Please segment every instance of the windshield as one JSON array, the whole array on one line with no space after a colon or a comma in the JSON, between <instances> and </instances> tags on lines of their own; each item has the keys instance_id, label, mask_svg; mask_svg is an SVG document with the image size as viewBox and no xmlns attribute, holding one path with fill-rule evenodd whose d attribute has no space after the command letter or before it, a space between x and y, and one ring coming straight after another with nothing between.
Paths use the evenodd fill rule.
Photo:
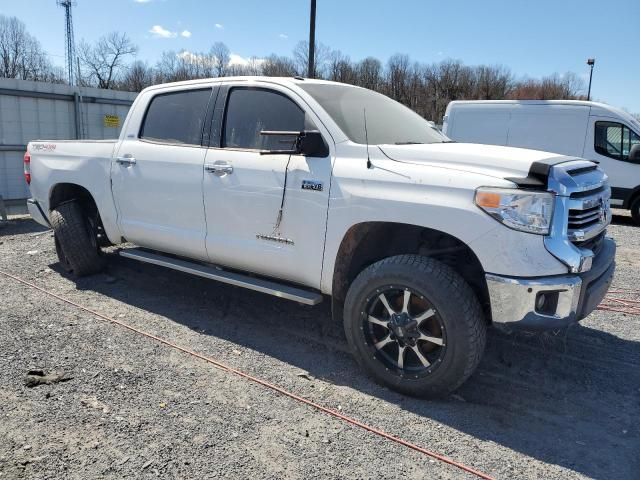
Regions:
<instances>
[{"instance_id":1,"label":"windshield","mask_svg":"<svg viewBox=\"0 0 640 480\"><path fill-rule=\"evenodd\" d=\"M441 143L450 140L423 118L405 106L383 95L370 90L343 85L304 83L297 84L315 99L334 120L351 141L361 144L367 143L372 144L408 144ZM365 111L366 113L366 125L367 135L365 135Z\"/></svg>"}]
</instances>

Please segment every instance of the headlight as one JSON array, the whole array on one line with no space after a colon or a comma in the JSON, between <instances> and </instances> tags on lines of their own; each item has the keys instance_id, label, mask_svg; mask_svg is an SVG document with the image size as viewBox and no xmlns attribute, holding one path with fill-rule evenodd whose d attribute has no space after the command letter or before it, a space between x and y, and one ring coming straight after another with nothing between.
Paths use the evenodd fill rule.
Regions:
<instances>
[{"instance_id":1,"label":"headlight","mask_svg":"<svg viewBox=\"0 0 640 480\"><path fill-rule=\"evenodd\" d=\"M544 235L549 233L550 226L553 210L553 194L546 192L526 192L528 191L494 188L480 188L476 191L475 203L487 213L505 225L513 229L531 233Z\"/></svg>"}]
</instances>

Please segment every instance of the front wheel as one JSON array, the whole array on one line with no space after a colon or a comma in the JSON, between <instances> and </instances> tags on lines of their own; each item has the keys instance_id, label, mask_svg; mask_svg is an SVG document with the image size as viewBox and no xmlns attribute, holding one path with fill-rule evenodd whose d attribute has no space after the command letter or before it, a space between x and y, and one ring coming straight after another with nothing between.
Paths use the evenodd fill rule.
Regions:
<instances>
[{"instance_id":1,"label":"front wheel","mask_svg":"<svg viewBox=\"0 0 640 480\"><path fill-rule=\"evenodd\" d=\"M344 323L347 340L358 362L370 376L386 386L405 394L426 397L438 397L453 392L472 374L481 359L486 340L486 324L477 298L463 278L448 266L434 259L417 255L401 255L387 258L371 265L359 274L350 287L345 303Z\"/></svg>"}]
</instances>

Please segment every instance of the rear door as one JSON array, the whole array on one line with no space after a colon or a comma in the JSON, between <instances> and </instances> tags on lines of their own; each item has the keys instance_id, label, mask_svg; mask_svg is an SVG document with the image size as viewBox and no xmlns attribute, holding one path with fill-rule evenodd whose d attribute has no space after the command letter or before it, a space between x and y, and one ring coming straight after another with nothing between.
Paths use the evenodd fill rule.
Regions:
<instances>
[{"instance_id":1,"label":"rear door","mask_svg":"<svg viewBox=\"0 0 640 480\"><path fill-rule=\"evenodd\" d=\"M286 150L292 147L292 136L262 136L261 131L285 131L320 130L331 151L333 147L330 137L315 115L295 93L283 86L267 83L253 82L252 86L231 84L221 88L216 104L211 137L216 139L206 155L203 189L208 229L206 244L210 260L215 263L265 275L283 278L319 289L325 238L331 169L331 154L323 158L306 157L301 155L284 155L264 154L264 150Z\"/></svg>"},{"instance_id":2,"label":"rear door","mask_svg":"<svg viewBox=\"0 0 640 480\"><path fill-rule=\"evenodd\" d=\"M200 87L161 92L152 97L138 131L128 133L124 136L112 165L112 187L118 210L118 221L120 229L126 240L147 248L203 260L207 259L205 244L206 228L202 195L203 165L206 149L202 147L202 137L207 109L213 89Z\"/></svg>"}]
</instances>

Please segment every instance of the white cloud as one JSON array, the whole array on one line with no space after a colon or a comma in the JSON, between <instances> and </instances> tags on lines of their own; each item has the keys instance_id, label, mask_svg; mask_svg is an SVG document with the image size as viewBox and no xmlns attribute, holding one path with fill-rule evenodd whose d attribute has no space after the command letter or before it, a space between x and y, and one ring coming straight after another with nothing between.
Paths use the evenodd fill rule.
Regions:
<instances>
[{"instance_id":1,"label":"white cloud","mask_svg":"<svg viewBox=\"0 0 640 480\"><path fill-rule=\"evenodd\" d=\"M149 3L153 0L134 0L135 3Z\"/></svg>"},{"instance_id":2,"label":"white cloud","mask_svg":"<svg viewBox=\"0 0 640 480\"><path fill-rule=\"evenodd\" d=\"M256 67L259 66L265 62L265 58L249 57L243 57L232 52L229 56L229 61L227 65L230 67L235 66L252 66ZM183 50L175 55L176 56L190 63L202 62L207 63L213 63L215 58L208 55L197 54L187 50Z\"/></svg>"},{"instance_id":3,"label":"white cloud","mask_svg":"<svg viewBox=\"0 0 640 480\"><path fill-rule=\"evenodd\" d=\"M215 28L220 29L224 29L224 26L222 24L218 23L216 23L215 26Z\"/></svg>"},{"instance_id":4,"label":"white cloud","mask_svg":"<svg viewBox=\"0 0 640 480\"><path fill-rule=\"evenodd\" d=\"M229 61L228 66L259 66L265 62L265 58L249 57L243 57L240 55L233 53L229 54Z\"/></svg>"},{"instance_id":5,"label":"white cloud","mask_svg":"<svg viewBox=\"0 0 640 480\"><path fill-rule=\"evenodd\" d=\"M189 38L193 35L192 34L189 30L183 30L180 35L183 37L188 38Z\"/></svg>"},{"instance_id":6,"label":"white cloud","mask_svg":"<svg viewBox=\"0 0 640 480\"><path fill-rule=\"evenodd\" d=\"M175 38L177 35L177 33L168 30L159 25L154 25L149 31L154 37L159 38Z\"/></svg>"},{"instance_id":7,"label":"white cloud","mask_svg":"<svg viewBox=\"0 0 640 480\"><path fill-rule=\"evenodd\" d=\"M288 39L288 35L281 33L277 36L281 39Z\"/></svg>"},{"instance_id":8,"label":"white cloud","mask_svg":"<svg viewBox=\"0 0 640 480\"><path fill-rule=\"evenodd\" d=\"M249 64L249 60L237 54L231 53L229 57L229 65L234 66L232 65L245 66Z\"/></svg>"}]
</instances>

